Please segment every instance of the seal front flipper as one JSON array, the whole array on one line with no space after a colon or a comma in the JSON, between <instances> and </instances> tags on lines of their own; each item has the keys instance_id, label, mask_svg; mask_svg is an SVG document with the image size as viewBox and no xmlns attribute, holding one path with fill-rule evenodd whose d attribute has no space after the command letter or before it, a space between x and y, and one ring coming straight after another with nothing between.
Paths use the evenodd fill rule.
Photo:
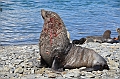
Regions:
<instances>
[{"instance_id":1,"label":"seal front flipper","mask_svg":"<svg viewBox=\"0 0 120 79\"><path fill-rule=\"evenodd\" d=\"M52 64L52 69L53 71L57 71L62 72L63 70L63 68L59 66L61 66L60 63L61 65L61 61L58 56L55 56Z\"/></svg>"},{"instance_id":2,"label":"seal front flipper","mask_svg":"<svg viewBox=\"0 0 120 79\"><path fill-rule=\"evenodd\" d=\"M73 44L71 43L70 43L65 51L64 55L65 54L69 54L68 53L70 50Z\"/></svg>"},{"instance_id":3,"label":"seal front flipper","mask_svg":"<svg viewBox=\"0 0 120 79\"><path fill-rule=\"evenodd\" d=\"M44 60L41 56L41 58L40 64L39 68L46 67L48 67L48 65Z\"/></svg>"}]
</instances>

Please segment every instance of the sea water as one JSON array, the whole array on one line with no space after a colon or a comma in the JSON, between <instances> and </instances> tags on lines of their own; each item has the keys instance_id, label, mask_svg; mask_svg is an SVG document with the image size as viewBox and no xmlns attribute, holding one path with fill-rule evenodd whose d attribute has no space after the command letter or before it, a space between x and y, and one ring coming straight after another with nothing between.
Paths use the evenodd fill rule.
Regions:
<instances>
[{"instance_id":1,"label":"sea water","mask_svg":"<svg viewBox=\"0 0 120 79\"><path fill-rule=\"evenodd\" d=\"M43 20L41 16L40 10L43 9L53 11L57 13L61 17L64 22L65 25L70 34L70 38L71 40L75 39L79 39L83 37L90 36L98 35L102 35L105 30L111 30L111 37L116 37L119 35L118 34L115 29L120 27L120 0L0 0L0 45L10 45L29 44L38 44L39 40L40 33L42 29L43 25Z\"/></svg>"}]
</instances>

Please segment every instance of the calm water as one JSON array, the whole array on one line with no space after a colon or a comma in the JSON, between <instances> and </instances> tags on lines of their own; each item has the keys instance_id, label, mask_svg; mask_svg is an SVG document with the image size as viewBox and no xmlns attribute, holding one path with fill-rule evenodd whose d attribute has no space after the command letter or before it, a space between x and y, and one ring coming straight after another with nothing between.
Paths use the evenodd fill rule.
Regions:
<instances>
[{"instance_id":1,"label":"calm water","mask_svg":"<svg viewBox=\"0 0 120 79\"><path fill-rule=\"evenodd\" d=\"M71 39L79 39L82 37L84 37L90 35L102 35L104 31L108 29L112 31L112 37L117 37L116 28L118 28L120 25L120 0L0 0L0 8L2 8L2 11L0 11L0 44L5 45L9 45L28 44L37 44L43 24L43 20L40 14L40 10L42 9L54 11L54 12L58 13L64 22L67 28L70 33L71 37Z\"/></svg>"}]
</instances>

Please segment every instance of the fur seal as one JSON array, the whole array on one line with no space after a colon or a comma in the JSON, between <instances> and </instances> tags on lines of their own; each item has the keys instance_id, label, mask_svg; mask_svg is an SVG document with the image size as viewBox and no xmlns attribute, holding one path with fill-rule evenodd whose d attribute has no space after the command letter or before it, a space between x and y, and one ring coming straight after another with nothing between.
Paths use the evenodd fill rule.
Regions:
<instances>
[{"instance_id":1,"label":"fur seal","mask_svg":"<svg viewBox=\"0 0 120 79\"><path fill-rule=\"evenodd\" d=\"M73 68L78 68L83 66L88 67L84 70L89 71L98 70L109 69L109 68L105 59L95 52L94 50L86 48L80 46L76 46L75 44L70 43L70 41L67 35L67 31L63 22L59 16L55 12L49 11L41 10L41 14L44 20L44 23L42 31L40 35L39 44L39 48L41 59L41 65L45 66L46 67L50 67L54 70L60 71L66 68L72 69Z\"/></svg>"},{"instance_id":2,"label":"fur seal","mask_svg":"<svg viewBox=\"0 0 120 79\"><path fill-rule=\"evenodd\" d=\"M118 38L115 40L119 40L120 42L120 28L116 28L118 29L116 30L118 34Z\"/></svg>"},{"instance_id":3,"label":"fur seal","mask_svg":"<svg viewBox=\"0 0 120 79\"><path fill-rule=\"evenodd\" d=\"M101 72L104 68L105 69L109 70L109 66L107 64L106 60L101 56L93 50L91 49L86 48L79 46L74 45L76 44L71 44L70 47L70 49L68 53L64 55L61 56L61 53L59 53L58 57L55 58L54 62L53 66L52 64L53 69L58 69L56 68L61 69L59 68L67 69L65 68L70 69L84 67L85 67L87 68L83 70L88 71L95 71L100 70Z\"/></svg>"},{"instance_id":4,"label":"fur seal","mask_svg":"<svg viewBox=\"0 0 120 79\"><path fill-rule=\"evenodd\" d=\"M50 11L46 11L42 9L41 11L41 15L44 21L44 23L41 34L40 35L39 44L39 48L41 59L41 66L50 67L52 67L53 61L55 57L56 55L57 57L58 52L62 53L63 55L66 51L66 50L70 43L70 41L67 35L67 31L65 26L62 20L57 13Z\"/></svg>"},{"instance_id":5,"label":"fur seal","mask_svg":"<svg viewBox=\"0 0 120 79\"><path fill-rule=\"evenodd\" d=\"M100 42L98 43L106 42L108 38L109 40L111 38L110 34L111 36L111 31L110 30L106 30L103 34L102 36L87 36L86 39L90 39L90 38L94 40L94 42Z\"/></svg>"},{"instance_id":6,"label":"fur seal","mask_svg":"<svg viewBox=\"0 0 120 79\"><path fill-rule=\"evenodd\" d=\"M110 30L106 30L103 34L102 36L87 36L86 39L85 43L92 42L106 43L104 42L108 43L117 43L117 41L113 38L111 38L111 31Z\"/></svg>"},{"instance_id":7,"label":"fur seal","mask_svg":"<svg viewBox=\"0 0 120 79\"><path fill-rule=\"evenodd\" d=\"M119 36L120 34L120 28L117 28L116 30L118 34Z\"/></svg>"},{"instance_id":8,"label":"fur seal","mask_svg":"<svg viewBox=\"0 0 120 79\"><path fill-rule=\"evenodd\" d=\"M111 31L110 30L106 30L102 36L87 36L86 38L82 38L79 40L73 40L72 43L75 44L80 44L92 42L97 42L101 43L106 42L111 42L112 44L113 40L112 38L111 40L111 35L110 37Z\"/></svg>"}]
</instances>

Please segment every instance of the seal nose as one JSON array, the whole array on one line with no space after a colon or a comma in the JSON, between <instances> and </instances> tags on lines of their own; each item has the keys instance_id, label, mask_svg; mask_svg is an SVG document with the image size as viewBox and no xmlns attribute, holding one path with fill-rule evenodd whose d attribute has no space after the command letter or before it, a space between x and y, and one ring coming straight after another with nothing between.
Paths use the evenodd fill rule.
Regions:
<instances>
[{"instance_id":1,"label":"seal nose","mask_svg":"<svg viewBox=\"0 0 120 79\"><path fill-rule=\"evenodd\" d=\"M41 9L41 14L43 19L45 19L45 12L47 12L43 9Z\"/></svg>"}]
</instances>

